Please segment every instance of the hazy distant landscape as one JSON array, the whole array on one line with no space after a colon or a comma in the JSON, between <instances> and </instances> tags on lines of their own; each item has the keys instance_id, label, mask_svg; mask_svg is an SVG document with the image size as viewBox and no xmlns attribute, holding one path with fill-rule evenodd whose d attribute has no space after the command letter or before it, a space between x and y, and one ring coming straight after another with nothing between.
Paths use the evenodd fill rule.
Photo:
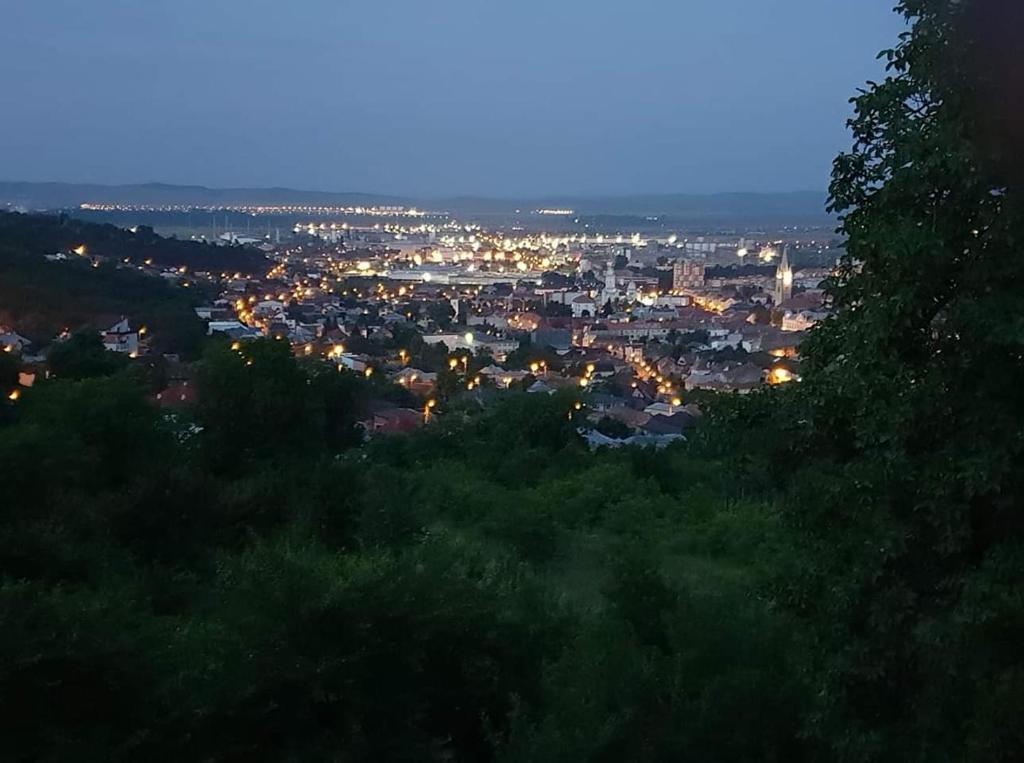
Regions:
<instances>
[{"instance_id":1,"label":"hazy distant landscape","mask_svg":"<svg viewBox=\"0 0 1024 763\"><path fill-rule=\"evenodd\" d=\"M73 208L83 204L214 207L251 205L366 206L403 206L458 215L463 217L522 214L545 208L571 209L579 216L663 217L681 224L722 223L813 225L827 224L831 221L825 210L825 193L814 191L778 193L660 194L609 196L544 196L517 198L470 196L428 198L348 192L309 191L286 188L214 188L153 183L134 185L109 185L62 183L36 183L9 181L0 183L0 204L29 210Z\"/></svg>"}]
</instances>

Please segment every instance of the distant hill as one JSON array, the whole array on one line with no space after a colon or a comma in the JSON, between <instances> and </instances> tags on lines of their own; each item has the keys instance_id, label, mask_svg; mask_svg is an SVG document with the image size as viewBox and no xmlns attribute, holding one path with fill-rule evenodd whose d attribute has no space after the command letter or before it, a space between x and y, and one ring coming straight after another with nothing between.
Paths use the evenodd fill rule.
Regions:
<instances>
[{"instance_id":1,"label":"distant hill","mask_svg":"<svg viewBox=\"0 0 1024 763\"><path fill-rule=\"evenodd\" d=\"M271 204L318 205L361 205L382 204L397 205L414 203L408 199L357 193L334 193L277 188L251 189L241 188L217 189L200 186L180 186L156 183L133 185L101 185L89 184L10 182L0 181L0 203L24 207L31 210L71 208L84 203L111 204L223 206Z\"/></svg>"},{"instance_id":2,"label":"distant hill","mask_svg":"<svg viewBox=\"0 0 1024 763\"><path fill-rule=\"evenodd\" d=\"M826 221L825 194L818 192L689 194L648 194L613 196L593 196L579 195L496 198L473 196L419 198L361 193L339 193L278 188L239 188L217 189L200 186L180 186L163 184L121 185L117 186L55 183L0 182L0 203L32 209L61 209L75 207L83 203L163 205L226 206L249 205L322 205L341 206L402 205L463 215L526 213L540 208L568 208L582 215L662 216L683 221Z\"/></svg>"}]
</instances>

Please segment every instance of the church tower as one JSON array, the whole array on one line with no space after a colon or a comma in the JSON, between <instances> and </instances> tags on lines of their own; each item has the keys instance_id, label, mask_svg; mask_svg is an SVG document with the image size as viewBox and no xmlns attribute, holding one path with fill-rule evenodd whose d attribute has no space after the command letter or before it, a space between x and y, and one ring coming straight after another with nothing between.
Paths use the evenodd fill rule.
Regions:
<instances>
[{"instance_id":1,"label":"church tower","mask_svg":"<svg viewBox=\"0 0 1024 763\"><path fill-rule=\"evenodd\" d=\"M785 246L783 250L783 255L776 272L776 277L774 297L774 302L776 306L791 298L793 293L793 271L789 262L788 255L789 246Z\"/></svg>"},{"instance_id":2,"label":"church tower","mask_svg":"<svg viewBox=\"0 0 1024 763\"><path fill-rule=\"evenodd\" d=\"M619 296L614 267L615 258L613 256L609 261L606 268L604 286L601 300L603 304L617 300Z\"/></svg>"}]
</instances>

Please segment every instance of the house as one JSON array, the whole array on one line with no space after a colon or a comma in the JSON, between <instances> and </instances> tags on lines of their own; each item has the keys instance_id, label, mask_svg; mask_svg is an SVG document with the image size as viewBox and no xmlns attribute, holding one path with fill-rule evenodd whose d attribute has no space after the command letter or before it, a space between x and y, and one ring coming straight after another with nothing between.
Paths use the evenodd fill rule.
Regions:
<instances>
[{"instance_id":1,"label":"house","mask_svg":"<svg viewBox=\"0 0 1024 763\"><path fill-rule=\"evenodd\" d=\"M338 365L352 371L361 372L365 372L370 366L370 360L369 356L351 353L342 353L338 359Z\"/></svg>"},{"instance_id":2,"label":"house","mask_svg":"<svg viewBox=\"0 0 1024 763\"><path fill-rule=\"evenodd\" d=\"M694 368L686 379L685 384L686 390L701 389L735 391L743 393L748 392L758 387L763 383L764 375L763 369L753 363L712 363Z\"/></svg>"},{"instance_id":3,"label":"house","mask_svg":"<svg viewBox=\"0 0 1024 763\"><path fill-rule=\"evenodd\" d=\"M412 367L405 367L394 375L394 381L401 384L406 384L418 381L425 382L435 383L437 378L437 374L420 370Z\"/></svg>"},{"instance_id":4,"label":"house","mask_svg":"<svg viewBox=\"0 0 1024 763\"><path fill-rule=\"evenodd\" d=\"M723 377L726 388L733 391L748 392L760 386L764 378L764 370L754 363L744 363L727 369L723 373Z\"/></svg>"},{"instance_id":5,"label":"house","mask_svg":"<svg viewBox=\"0 0 1024 763\"><path fill-rule=\"evenodd\" d=\"M639 429L651 419L651 415L643 411L632 408L611 408L603 412L604 416L620 421L633 429Z\"/></svg>"},{"instance_id":6,"label":"house","mask_svg":"<svg viewBox=\"0 0 1024 763\"><path fill-rule=\"evenodd\" d=\"M572 312L573 318L592 317L597 314L597 304L594 299L584 294L582 294L572 299L570 305Z\"/></svg>"},{"instance_id":7,"label":"house","mask_svg":"<svg viewBox=\"0 0 1024 763\"><path fill-rule=\"evenodd\" d=\"M393 381L407 389L415 394L424 395L430 394L436 386L437 374L423 371L415 368L407 367L402 369L393 376Z\"/></svg>"},{"instance_id":8,"label":"house","mask_svg":"<svg viewBox=\"0 0 1024 763\"><path fill-rule=\"evenodd\" d=\"M420 411L404 408L391 408L377 411L373 414L370 424L369 431L376 434L394 434L412 431L424 423L424 414Z\"/></svg>"},{"instance_id":9,"label":"house","mask_svg":"<svg viewBox=\"0 0 1024 763\"><path fill-rule=\"evenodd\" d=\"M541 347L549 346L556 350L567 350L571 348L572 344L572 333L569 329L546 328L539 328L531 333L531 341L534 346Z\"/></svg>"},{"instance_id":10,"label":"house","mask_svg":"<svg viewBox=\"0 0 1024 763\"><path fill-rule=\"evenodd\" d=\"M687 412L680 411L670 415L662 415L652 416L650 420L640 427L645 433L656 435L680 435L697 424L696 418Z\"/></svg>"},{"instance_id":11,"label":"house","mask_svg":"<svg viewBox=\"0 0 1024 763\"><path fill-rule=\"evenodd\" d=\"M199 318L203 320L210 320L223 319L228 317L229 311L226 306L213 305L195 307L194 311Z\"/></svg>"},{"instance_id":12,"label":"house","mask_svg":"<svg viewBox=\"0 0 1024 763\"><path fill-rule=\"evenodd\" d=\"M525 371L507 370L498 366L492 365L480 370L479 375L489 379L499 388L509 388L513 383L524 380L529 374Z\"/></svg>"},{"instance_id":13,"label":"house","mask_svg":"<svg viewBox=\"0 0 1024 763\"><path fill-rule=\"evenodd\" d=\"M812 328L819 322L828 317L829 312L824 310L805 310L795 311L785 310L782 317L781 326L782 331L789 332L801 332L806 331Z\"/></svg>"},{"instance_id":14,"label":"house","mask_svg":"<svg viewBox=\"0 0 1024 763\"><path fill-rule=\"evenodd\" d=\"M0 350L7 352L14 352L21 353L31 345L31 341L11 330L5 329L0 329Z\"/></svg>"},{"instance_id":15,"label":"house","mask_svg":"<svg viewBox=\"0 0 1024 763\"><path fill-rule=\"evenodd\" d=\"M543 380L536 380L527 390L528 393L553 393L554 389Z\"/></svg>"},{"instance_id":16,"label":"house","mask_svg":"<svg viewBox=\"0 0 1024 763\"><path fill-rule=\"evenodd\" d=\"M586 402L589 407L595 411L604 413L616 409L630 407L630 400L626 398L615 395L604 393L590 393L586 398Z\"/></svg>"},{"instance_id":17,"label":"house","mask_svg":"<svg viewBox=\"0 0 1024 763\"><path fill-rule=\"evenodd\" d=\"M486 336L481 336L476 342L480 350L487 350L495 359L502 360L510 353L515 351L519 346L519 341L514 339L494 338Z\"/></svg>"},{"instance_id":18,"label":"house","mask_svg":"<svg viewBox=\"0 0 1024 763\"><path fill-rule=\"evenodd\" d=\"M109 351L128 354L133 357L139 353L140 345L138 332L131 329L127 318L123 318L101 334L104 348Z\"/></svg>"},{"instance_id":19,"label":"house","mask_svg":"<svg viewBox=\"0 0 1024 763\"><path fill-rule=\"evenodd\" d=\"M225 320L221 321L215 320L211 320L207 325L207 334L210 335L219 332L227 333L233 330L248 328L244 324L236 320Z\"/></svg>"}]
</instances>

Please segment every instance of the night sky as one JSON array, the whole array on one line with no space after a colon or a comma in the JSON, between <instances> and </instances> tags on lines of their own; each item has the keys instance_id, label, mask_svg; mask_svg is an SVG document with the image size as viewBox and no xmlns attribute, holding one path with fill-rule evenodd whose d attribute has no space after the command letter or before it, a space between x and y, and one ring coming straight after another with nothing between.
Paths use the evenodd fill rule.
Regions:
<instances>
[{"instance_id":1,"label":"night sky","mask_svg":"<svg viewBox=\"0 0 1024 763\"><path fill-rule=\"evenodd\" d=\"M889 0L346 0L8 0L0 16L0 179L110 183L161 182L218 186L286 186L307 189L425 195L478 194L494 196L569 193L606 194L824 189L834 154L847 145L848 99L865 80L882 76L876 52L893 44L902 26Z\"/></svg>"}]
</instances>

